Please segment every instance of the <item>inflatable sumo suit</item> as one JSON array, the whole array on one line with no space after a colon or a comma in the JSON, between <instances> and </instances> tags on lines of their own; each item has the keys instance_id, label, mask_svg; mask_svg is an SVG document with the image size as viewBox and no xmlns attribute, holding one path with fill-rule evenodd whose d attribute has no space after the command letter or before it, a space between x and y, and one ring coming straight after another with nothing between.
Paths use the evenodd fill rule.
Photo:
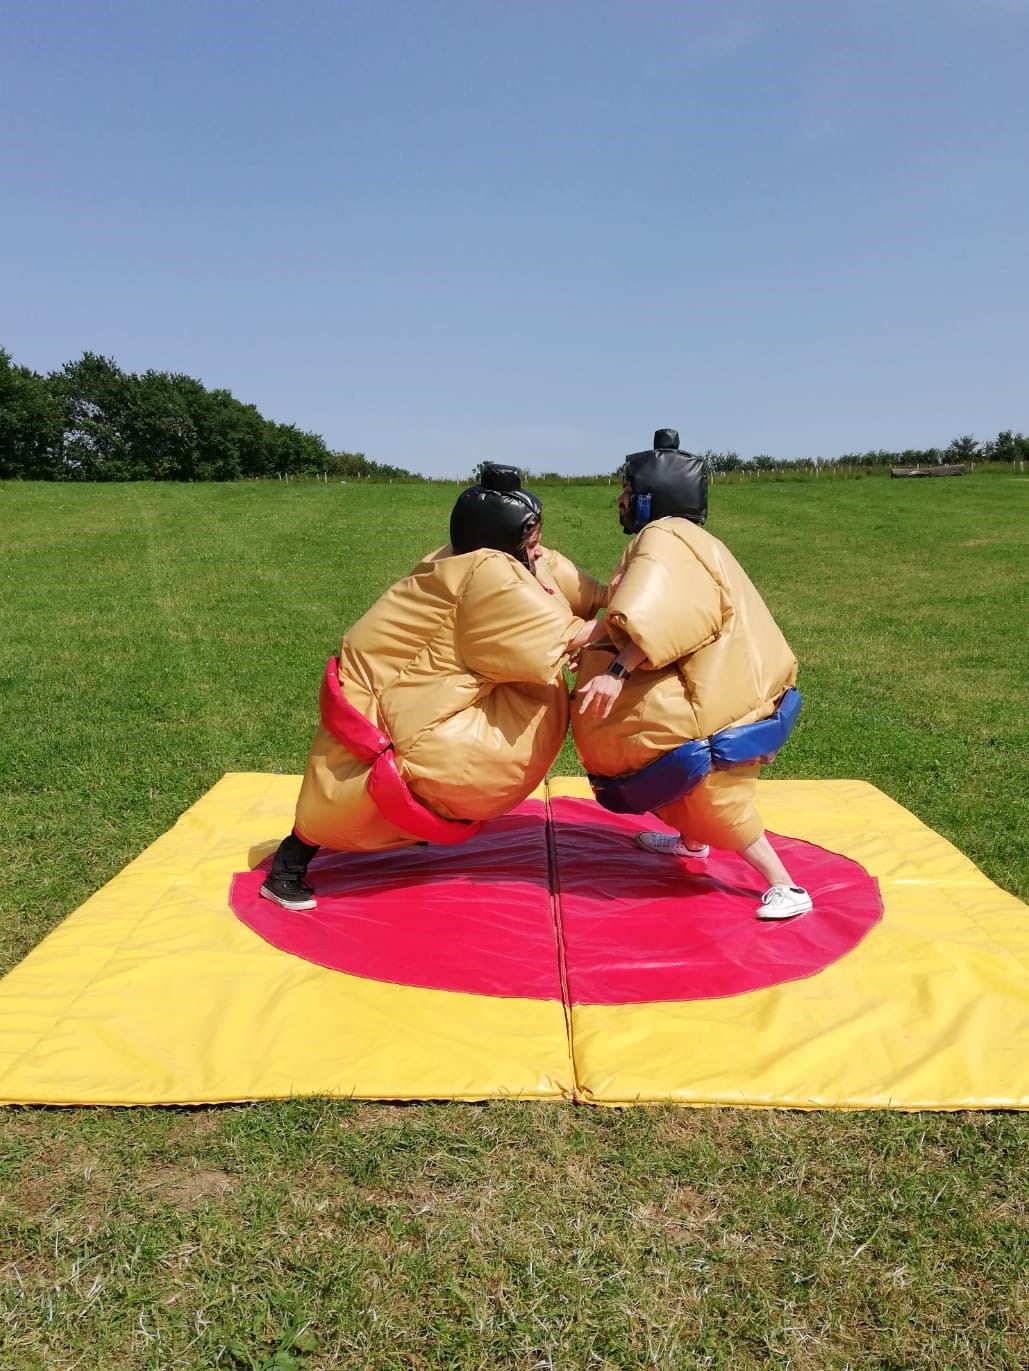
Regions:
<instances>
[{"instance_id":1,"label":"inflatable sumo suit","mask_svg":"<svg viewBox=\"0 0 1029 1371\"><path fill-rule=\"evenodd\" d=\"M622 575L610 597L607 618L615 654L631 639L647 656L627 678L608 718L573 712L572 725L576 746L601 804L624 813L650 811L694 841L741 852L763 833L754 803L757 775L789 734L801 701L794 688L798 662L755 587L726 547L702 528L707 516L707 476L701 459L679 450L675 430L658 430L653 450L628 456L622 475L632 494L622 524L634 536L616 571ZM584 651L576 688L610 667L613 649L599 646Z\"/></svg>"},{"instance_id":2,"label":"inflatable sumo suit","mask_svg":"<svg viewBox=\"0 0 1029 1371\"><path fill-rule=\"evenodd\" d=\"M535 565L536 578L547 592L564 600L575 617L582 620L589 620L595 617L599 609L606 605L608 591L606 587L554 549L544 547Z\"/></svg>"},{"instance_id":3,"label":"inflatable sumo suit","mask_svg":"<svg viewBox=\"0 0 1029 1371\"><path fill-rule=\"evenodd\" d=\"M519 488L519 473L514 469L483 468L483 480L460 495L451 518L451 545L426 557L409 575L392 586L343 637L338 658L330 661L322 689L320 726L313 741L297 806L295 832L302 841L344 851L375 851L401 847L418 841L459 842L473 835L479 822L498 817L519 803L541 782L563 743L568 721L568 697L560 669L568 641L581 625L563 593L553 593L529 571L524 542L542 514L538 499ZM555 555L553 577L564 582L577 605L589 602L592 594L571 564Z\"/></svg>"}]
</instances>

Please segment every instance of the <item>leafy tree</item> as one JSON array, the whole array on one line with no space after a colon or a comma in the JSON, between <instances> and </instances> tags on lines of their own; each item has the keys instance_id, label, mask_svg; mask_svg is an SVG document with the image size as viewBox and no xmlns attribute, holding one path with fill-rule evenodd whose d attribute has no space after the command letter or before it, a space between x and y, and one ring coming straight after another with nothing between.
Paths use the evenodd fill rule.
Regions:
<instances>
[{"instance_id":1,"label":"leafy tree","mask_svg":"<svg viewBox=\"0 0 1029 1371\"><path fill-rule=\"evenodd\" d=\"M59 473L62 437L64 428L61 407L53 398L44 379L26 367L15 365L9 353L0 347L0 478L51 479Z\"/></svg>"},{"instance_id":2,"label":"leafy tree","mask_svg":"<svg viewBox=\"0 0 1029 1371\"><path fill-rule=\"evenodd\" d=\"M717 473L727 473L743 469L745 464L735 451L718 453L708 450L703 454L703 458L710 471Z\"/></svg>"},{"instance_id":3,"label":"leafy tree","mask_svg":"<svg viewBox=\"0 0 1029 1371\"><path fill-rule=\"evenodd\" d=\"M979 443L970 435L964 435L953 440L947 449L945 456L948 462L955 464L967 464L973 462L979 454Z\"/></svg>"},{"instance_id":4,"label":"leafy tree","mask_svg":"<svg viewBox=\"0 0 1029 1371\"><path fill-rule=\"evenodd\" d=\"M139 375L123 372L114 360L89 352L45 378L14 362L7 351L0 347L0 478L91 480L95 481L156 480L201 481L293 475L327 475L342 480L420 481L424 479L398 466L372 462L362 453L331 451L319 435L265 419L253 405L240 401L225 389L208 390L200 381L183 374L149 371ZM1029 437L1005 429L994 440L981 443L968 434L957 438L945 449L877 450L818 460L817 465L840 469L967 463L977 458L1007 463L1029 459ZM812 459L783 460L762 454L745 463L736 452L707 452L702 455L711 473L812 470ZM550 471L535 479L586 483L619 480L621 468L608 475L563 478Z\"/></svg>"},{"instance_id":5,"label":"leafy tree","mask_svg":"<svg viewBox=\"0 0 1029 1371\"><path fill-rule=\"evenodd\" d=\"M1029 439L1020 433L1016 434L1009 430L999 432L994 442L983 445L983 460L1012 463L1029 459Z\"/></svg>"},{"instance_id":6,"label":"leafy tree","mask_svg":"<svg viewBox=\"0 0 1029 1371\"><path fill-rule=\"evenodd\" d=\"M136 470L125 441L125 410L128 397L126 378L114 360L87 352L76 362L70 362L49 378L51 392L62 406L64 422L62 461L65 475L70 479L103 481L141 478L147 474L145 469Z\"/></svg>"},{"instance_id":7,"label":"leafy tree","mask_svg":"<svg viewBox=\"0 0 1029 1371\"><path fill-rule=\"evenodd\" d=\"M198 433L190 399L176 383L179 378L163 373L149 371L142 376L127 378L122 430L132 469L144 471L150 480L189 480L195 477L198 449Z\"/></svg>"}]
</instances>

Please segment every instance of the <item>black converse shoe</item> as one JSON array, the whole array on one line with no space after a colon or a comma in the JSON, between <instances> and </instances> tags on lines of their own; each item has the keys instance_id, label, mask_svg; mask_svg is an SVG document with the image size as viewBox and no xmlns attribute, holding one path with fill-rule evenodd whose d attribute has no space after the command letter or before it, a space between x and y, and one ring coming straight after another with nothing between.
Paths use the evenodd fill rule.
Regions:
<instances>
[{"instance_id":1,"label":"black converse shoe","mask_svg":"<svg viewBox=\"0 0 1029 1371\"><path fill-rule=\"evenodd\" d=\"M317 908L313 888L300 876L293 874L277 874L271 873L260 887L260 895L289 911L298 912Z\"/></svg>"}]
</instances>

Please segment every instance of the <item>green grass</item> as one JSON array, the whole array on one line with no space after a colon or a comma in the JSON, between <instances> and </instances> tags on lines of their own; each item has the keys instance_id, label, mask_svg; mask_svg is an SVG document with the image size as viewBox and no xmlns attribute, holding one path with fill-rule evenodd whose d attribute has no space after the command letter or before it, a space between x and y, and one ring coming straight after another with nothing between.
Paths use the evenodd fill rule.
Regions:
<instances>
[{"instance_id":1,"label":"green grass","mask_svg":"<svg viewBox=\"0 0 1029 1371\"><path fill-rule=\"evenodd\" d=\"M550 1105L399 1106L303 1101L213 1110L7 1110L0 1118L0 1368L663 1367L1020 1367L1029 1363L1029 1123L1020 1116L811 1115L654 1109L616 1113ZM453 488L247 484L197 487L0 485L0 848L0 971L8 968L228 770L301 770L313 723L319 670L347 624L444 534ZM801 661L805 717L773 775L867 778L955 842L1004 888L1029 896L1026 587L1029 479L979 473L958 481L821 480L714 484L712 530L728 542L764 592ZM612 512L614 489L546 488L546 539L603 575L624 545ZM578 769L567 748L557 769Z\"/></svg>"}]
</instances>

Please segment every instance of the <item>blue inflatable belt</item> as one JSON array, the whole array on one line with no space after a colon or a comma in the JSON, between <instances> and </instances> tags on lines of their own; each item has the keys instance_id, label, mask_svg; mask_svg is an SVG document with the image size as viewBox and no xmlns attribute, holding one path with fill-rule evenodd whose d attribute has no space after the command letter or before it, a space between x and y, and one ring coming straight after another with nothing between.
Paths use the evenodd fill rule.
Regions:
<instances>
[{"instance_id":1,"label":"blue inflatable belt","mask_svg":"<svg viewBox=\"0 0 1029 1371\"><path fill-rule=\"evenodd\" d=\"M789 688L780 699L775 712L766 719L720 731L708 739L692 740L665 754L637 772L614 778L588 775L597 803L615 813L644 813L670 804L688 794L714 769L725 770L744 765L770 762L788 739L800 712L802 697L795 688Z\"/></svg>"}]
</instances>

